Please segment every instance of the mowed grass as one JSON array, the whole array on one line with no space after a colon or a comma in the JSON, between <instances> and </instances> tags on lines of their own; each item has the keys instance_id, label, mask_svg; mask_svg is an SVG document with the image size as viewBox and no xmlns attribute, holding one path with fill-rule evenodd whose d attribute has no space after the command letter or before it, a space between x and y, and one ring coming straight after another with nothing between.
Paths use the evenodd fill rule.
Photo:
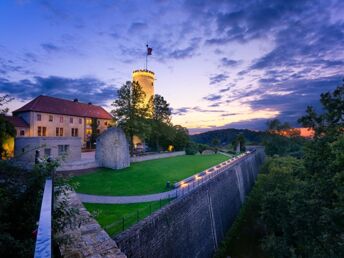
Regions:
<instances>
[{"instance_id":1,"label":"mowed grass","mask_svg":"<svg viewBox=\"0 0 344 258\"><path fill-rule=\"evenodd\" d=\"M84 203L84 205L89 212L94 215L95 218L105 231L111 236L119 233L141 220L148 216L152 213L168 203L171 200L162 200L161 202L159 201L143 203L125 204L98 204Z\"/></svg>"},{"instance_id":2,"label":"mowed grass","mask_svg":"<svg viewBox=\"0 0 344 258\"><path fill-rule=\"evenodd\" d=\"M165 182L170 181L172 184L220 163L228 159L228 157L221 154L216 154L212 155L188 155L161 159L132 163L130 167L121 170L101 169L97 169L95 173L73 177L70 182L79 184L76 191L82 193L101 195L126 196L135 195L139 195L157 193L167 191Z\"/></svg>"}]
</instances>

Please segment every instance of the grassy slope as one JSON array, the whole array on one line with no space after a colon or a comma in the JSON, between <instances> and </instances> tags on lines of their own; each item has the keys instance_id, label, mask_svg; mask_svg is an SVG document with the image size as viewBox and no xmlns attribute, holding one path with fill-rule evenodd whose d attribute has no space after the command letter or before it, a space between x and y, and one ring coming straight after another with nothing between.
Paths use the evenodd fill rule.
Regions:
<instances>
[{"instance_id":1,"label":"grassy slope","mask_svg":"<svg viewBox=\"0 0 344 258\"><path fill-rule=\"evenodd\" d=\"M88 211L95 215L96 219L99 223L108 233L111 236L120 232L123 230L123 216L124 218L124 227L125 229L137 222L137 215L139 215L139 220L143 219L159 208L169 202L168 200L164 200L160 203L159 201L155 202L142 203L126 204L98 204L84 203L84 205ZM136 212L139 210L139 213Z\"/></svg>"},{"instance_id":2,"label":"grassy slope","mask_svg":"<svg viewBox=\"0 0 344 258\"><path fill-rule=\"evenodd\" d=\"M120 196L129 195L136 195L156 193L166 191L166 182L169 181L172 183L179 181L201 171L228 159L228 157L220 154L203 156L199 155L191 156L183 156L133 163L130 167L118 171L109 169L100 169L95 173L79 176L72 178L73 183L77 182L80 184L77 189L77 192L84 193L102 195L116 195Z\"/></svg>"}]
</instances>

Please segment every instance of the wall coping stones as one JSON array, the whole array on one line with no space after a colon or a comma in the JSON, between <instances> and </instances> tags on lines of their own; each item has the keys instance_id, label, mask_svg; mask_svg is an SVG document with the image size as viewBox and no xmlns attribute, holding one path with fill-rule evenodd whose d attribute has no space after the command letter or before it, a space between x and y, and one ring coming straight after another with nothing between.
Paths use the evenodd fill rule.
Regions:
<instances>
[{"instance_id":1,"label":"wall coping stones","mask_svg":"<svg viewBox=\"0 0 344 258\"><path fill-rule=\"evenodd\" d=\"M66 226L63 231L56 234L56 237L68 240L60 244L59 248L62 256L66 258L75 258L79 257L92 258L104 257L109 258L126 258L127 256L121 252L116 243L100 226L96 220L92 218L90 214L82 204L78 198L75 192L69 191L66 197L68 204L79 212L79 216L73 222L73 226Z\"/></svg>"}]
</instances>

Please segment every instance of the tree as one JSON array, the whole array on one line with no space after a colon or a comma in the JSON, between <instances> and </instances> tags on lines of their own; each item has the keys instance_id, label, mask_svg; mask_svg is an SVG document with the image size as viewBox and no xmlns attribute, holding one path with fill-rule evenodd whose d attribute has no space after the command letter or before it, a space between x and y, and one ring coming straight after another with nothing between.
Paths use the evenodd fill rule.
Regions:
<instances>
[{"instance_id":1,"label":"tree","mask_svg":"<svg viewBox=\"0 0 344 258\"><path fill-rule=\"evenodd\" d=\"M14 126L5 119L4 117L8 111L8 108L4 106L11 101L14 99L12 98L11 98L7 95L3 95L5 96L0 96L0 159L3 157L7 158L7 153L3 147L4 143L7 139L11 137L15 137L16 133Z\"/></svg>"},{"instance_id":2,"label":"tree","mask_svg":"<svg viewBox=\"0 0 344 258\"><path fill-rule=\"evenodd\" d=\"M271 119L273 120L268 120L266 124L267 124L268 129L267 131L272 133L277 131L287 130L291 128L289 124L287 122L283 123L278 119Z\"/></svg>"},{"instance_id":3,"label":"tree","mask_svg":"<svg viewBox=\"0 0 344 258\"><path fill-rule=\"evenodd\" d=\"M92 122L91 125L92 131L90 139L90 146L91 148L95 148L95 146L96 140L99 134L98 131L99 124L98 123L98 119L96 118L92 118Z\"/></svg>"},{"instance_id":4,"label":"tree","mask_svg":"<svg viewBox=\"0 0 344 258\"><path fill-rule=\"evenodd\" d=\"M315 133L315 138L319 138L329 136L336 136L342 134L344 130L344 79L342 85L337 87L332 93L329 92L321 94L321 97L320 101L323 107L324 112L321 114L317 114L313 107L308 106L306 111L306 115L300 118L299 121L304 127L312 128Z\"/></svg>"},{"instance_id":5,"label":"tree","mask_svg":"<svg viewBox=\"0 0 344 258\"><path fill-rule=\"evenodd\" d=\"M214 137L211 142L212 146L216 146L215 147L219 145L220 143L220 139L216 137Z\"/></svg>"},{"instance_id":6,"label":"tree","mask_svg":"<svg viewBox=\"0 0 344 258\"><path fill-rule=\"evenodd\" d=\"M163 96L156 94L152 99L153 112L151 121L152 127L152 131L151 138L153 138L155 145L156 150L158 151L160 150L160 146L161 138L169 138L170 132L169 128L170 124L171 116L171 110L169 107L169 105Z\"/></svg>"},{"instance_id":7,"label":"tree","mask_svg":"<svg viewBox=\"0 0 344 258\"><path fill-rule=\"evenodd\" d=\"M145 94L138 82L133 82L127 81L118 91L118 99L115 100L112 105L116 108L111 111L117 124L117 126L123 129L129 140L130 146L130 150L131 156L133 153L134 146L133 141L133 137L138 136L143 139L149 134L150 127L147 118L151 117L150 116L149 111L151 108L147 105L144 104Z\"/></svg>"},{"instance_id":8,"label":"tree","mask_svg":"<svg viewBox=\"0 0 344 258\"><path fill-rule=\"evenodd\" d=\"M183 127L179 125L174 125L176 126L173 126L174 131L173 144L175 148L175 150L184 150L185 148L188 144L190 140L189 141L189 136L187 128Z\"/></svg>"},{"instance_id":9,"label":"tree","mask_svg":"<svg viewBox=\"0 0 344 258\"><path fill-rule=\"evenodd\" d=\"M240 145L240 151L245 151L245 136L244 138L243 134L237 134L235 138L232 142L232 145L234 149L235 150L238 145L239 143Z\"/></svg>"},{"instance_id":10,"label":"tree","mask_svg":"<svg viewBox=\"0 0 344 258\"><path fill-rule=\"evenodd\" d=\"M344 257L344 242L343 238L344 226L344 178L343 174L344 152L343 116L344 112L344 85L336 88L332 93L328 92L321 95L320 101L323 107L323 113L317 114L313 107L307 107L306 115L299 119L303 126L312 128L315 132L315 138L305 144L304 158L301 166L294 168L286 174L279 165L273 177L278 176L279 180L270 185L271 189L265 188L265 196L262 201L262 219L266 224L268 233L263 242L265 249L274 257ZM278 205L284 203L283 207Z\"/></svg>"}]
</instances>

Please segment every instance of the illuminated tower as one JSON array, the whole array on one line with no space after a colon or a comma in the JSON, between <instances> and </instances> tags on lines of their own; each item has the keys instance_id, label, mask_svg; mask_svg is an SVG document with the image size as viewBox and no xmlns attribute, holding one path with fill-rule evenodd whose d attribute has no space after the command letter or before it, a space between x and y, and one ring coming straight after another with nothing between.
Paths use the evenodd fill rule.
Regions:
<instances>
[{"instance_id":1,"label":"illuminated tower","mask_svg":"<svg viewBox=\"0 0 344 258\"><path fill-rule=\"evenodd\" d=\"M141 69L143 70L134 70L132 74L133 82L138 82L142 89L145 94L145 98L142 104L147 105L149 101L153 96L154 98L154 82L155 76L154 72L150 71L146 69ZM133 138L134 147L139 149L139 146L144 146L144 142L137 136L135 135ZM151 109L149 113L151 117L153 109Z\"/></svg>"},{"instance_id":2,"label":"illuminated tower","mask_svg":"<svg viewBox=\"0 0 344 258\"><path fill-rule=\"evenodd\" d=\"M150 98L154 96L154 82L155 76L154 72L145 69L143 70L136 70L132 72L133 81L138 82L142 89L145 93L145 99L143 104L147 104L150 99Z\"/></svg>"}]
</instances>

